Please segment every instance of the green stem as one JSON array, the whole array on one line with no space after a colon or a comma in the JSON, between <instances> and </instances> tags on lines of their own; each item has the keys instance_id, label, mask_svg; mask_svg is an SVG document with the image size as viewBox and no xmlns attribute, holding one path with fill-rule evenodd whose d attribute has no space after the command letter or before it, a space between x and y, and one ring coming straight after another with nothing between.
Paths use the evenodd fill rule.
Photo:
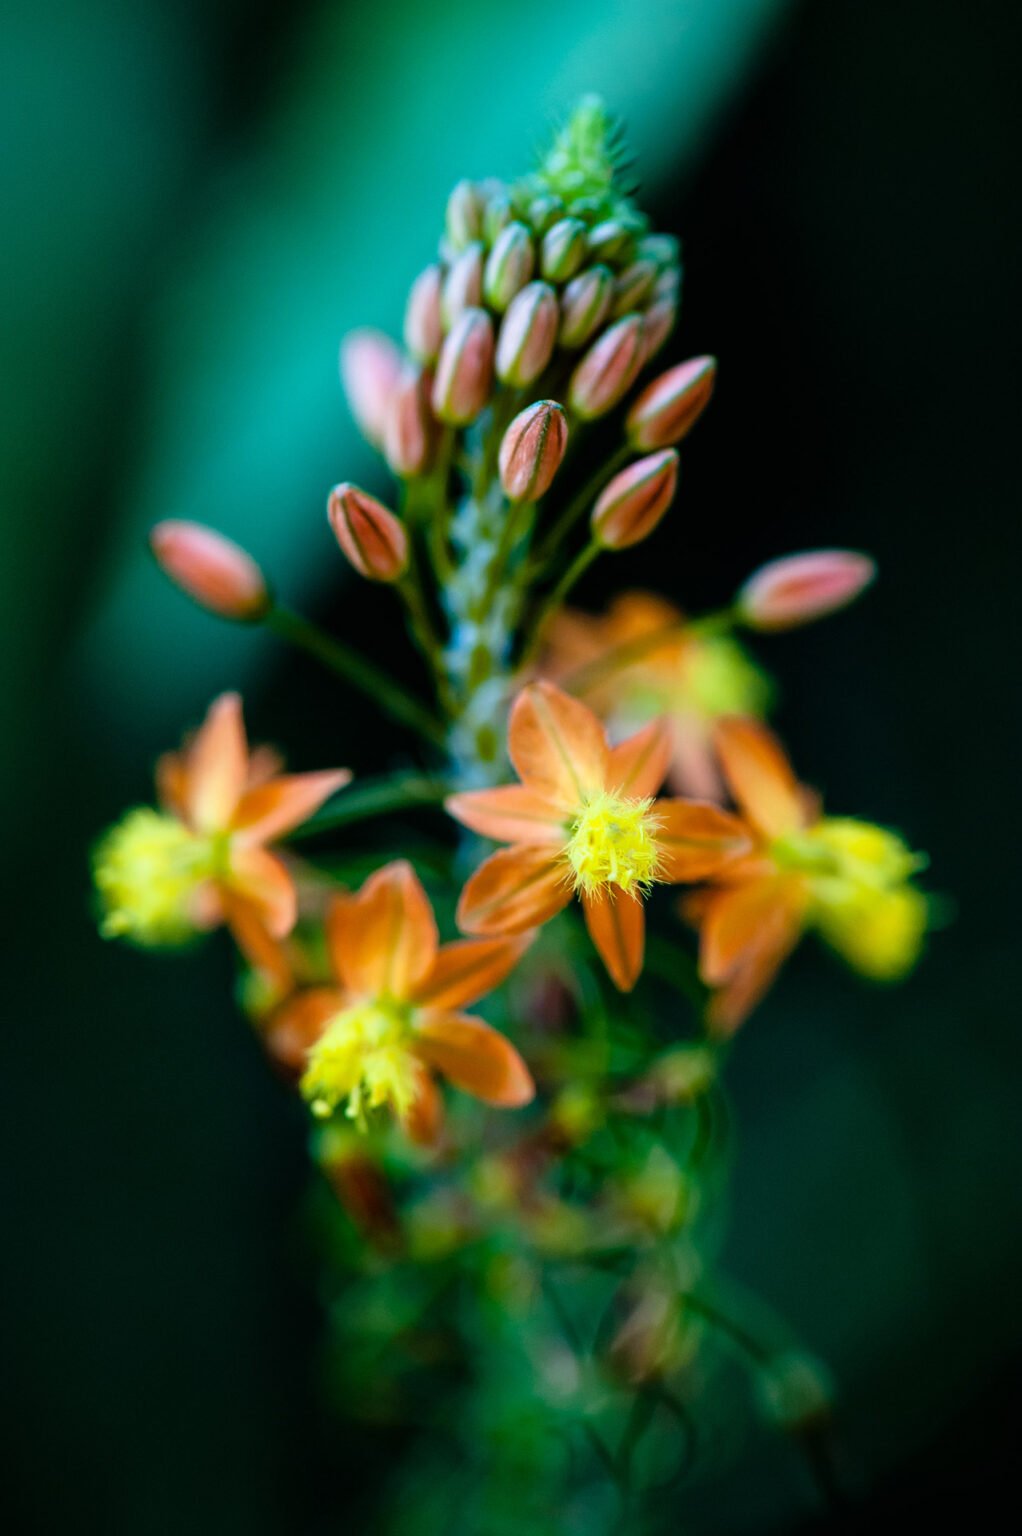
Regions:
<instances>
[{"instance_id":1,"label":"green stem","mask_svg":"<svg viewBox=\"0 0 1022 1536\"><path fill-rule=\"evenodd\" d=\"M538 571L547 565L563 540L589 508L596 497L615 472L621 467L633 451L627 442L622 444L600 469L580 490L554 525L536 552L533 563L533 570Z\"/></svg>"},{"instance_id":2,"label":"green stem","mask_svg":"<svg viewBox=\"0 0 1022 1536\"><path fill-rule=\"evenodd\" d=\"M380 815L438 805L455 787L447 779L422 776L395 775L357 783L342 794L335 805L317 815L289 834L287 841L302 840Z\"/></svg>"}]
</instances>

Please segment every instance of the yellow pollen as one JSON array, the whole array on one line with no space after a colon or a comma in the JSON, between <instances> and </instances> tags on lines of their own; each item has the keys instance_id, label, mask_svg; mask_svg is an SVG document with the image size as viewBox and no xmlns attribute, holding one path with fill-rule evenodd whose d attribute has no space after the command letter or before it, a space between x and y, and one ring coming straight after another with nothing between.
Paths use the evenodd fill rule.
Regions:
<instances>
[{"instance_id":1,"label":"yellow pollen","mask_svg":"<svg viewBox=\"0 0 1022 1536\"><path fill-rule=\"evenodd\" d=\"M174 945L184 943L196 930L192 915L197 889L217 872L218 848L212 840L195 836L179 819L145 807L134 809L104 835L94 854L94 881L104 909L100 926L103 937L126 937L146 946Z\"/></svg>"},{"instance_id":2,"label":"yellow pollen","mask_svg":"<svg viewBox=\"0 0 1022 1536\"><path fill-rule=\"evenodd\" d=\"M419 1092L420 1066L410 1047L411 1032L407 1008L383 999L348 1009L335 1016L310 1051L300 1088L316 1117L328 1119L343 1102L346 1115L363 1130L368 1128L367 1112L390 1104L400 1119L406 1116L414 1104Z\"/></svg>"},{"instance_id":3,"label":"yellow pollen","mask_svg":"<svg viewBox=\"0 0 1022 1536\"><path fill-rule=\"evenodd\" d=\"M628 799L606 791L600 791L585 799L572 821L565 856L570 867L575 890L591 897L609 885L615 885L627 893L640 894L658 878L662 858L655 838L658 822L651 799Z\"/></svg>"}]
</instances>

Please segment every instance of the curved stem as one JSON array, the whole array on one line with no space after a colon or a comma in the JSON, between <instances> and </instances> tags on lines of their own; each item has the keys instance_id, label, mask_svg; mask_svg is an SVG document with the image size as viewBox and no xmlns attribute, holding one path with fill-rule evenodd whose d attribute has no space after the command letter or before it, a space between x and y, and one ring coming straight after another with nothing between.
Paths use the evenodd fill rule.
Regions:
<instances>
[{"instance_id":1,"label":"curved stem","mask_svg":"<svg viewBox=\"0 0 1022 1536\"><path fill-rule=\"evenodd\" d=\"M533 570L538 571L547 565L562 541L588 509L595 498L612 476L623 464L633 451L627 442L621 445L594 476L582 487L556 522L536 552L533 563Z\"/></svg>"},{"instance_id":2,"label":"curved stem","mask_svg":"<svg viewBox=\"0 0 1022 1536\"><path fill-rule=\"evenodd\" d=\"M577 582L601 552L601 546L594 541L590 541L571 563L550 595L543 604L534 624L532 634L523 654L520 665L527 666L539 649L547 625Z\"/></svg>"}]
</instances>

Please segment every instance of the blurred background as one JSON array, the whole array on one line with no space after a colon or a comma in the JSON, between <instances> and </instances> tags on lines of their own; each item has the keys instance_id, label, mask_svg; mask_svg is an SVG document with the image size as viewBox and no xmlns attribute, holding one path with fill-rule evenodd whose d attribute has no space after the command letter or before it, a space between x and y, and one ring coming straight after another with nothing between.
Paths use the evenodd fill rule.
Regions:
<instances>
[{"instance_id":1,"label":"blurred background","mask_svg":"<svg viewBox=\"0 0 1022 1536\"><path fill-rule=\"evenodd\" d=\"M332 1433L317 1390L319 1310L296 1219L305 1173L302 1119L224 999L232 975L225 944L160 961L100 942L89 911L87 848L107 821L150 794L151 761L223 686L243 686L253 735L285 743L297 768L349 760L363 774L394 760L402 743L302 664L189 608L146 562L144 530L167 514L205 519L237 537L273 572L283 594L407 668L392 609L346 581L322 515L326 487L343 476L383 491L385 476L354 432L336 384L336 342L356 322L398 329L407 283L432 252L449 188L459 176L516 175L578 93L596 89L624 117L653 225L685 238L683 319L667 358L711 350L722 360L717 399L685 453L682 498L654 542L596 571L580 599L594 608L619 583L656 586L695 612L720 602L761 559L805 546L845 544L875 553L882 580L853 612L759 648L783 686L779 726L834 809L896 825L932 855L931 886L948 895L954 918L903 991L873 992L806 946L738 1043L731 1074L741 1135L726 1266L767 1298L832 1368L841 1390L839 1436L855 1529L893 1512L981 1514L1012 1474L1022 1373L1019 1098L1022 1068L1017 1002L1019 423L1019 8L1009 0L595 0L342 4L316 0L59 0L40 8L6 2L3 102L0 468L4 499L0 602L7 882L0 1122L4 1424L0 1514L8 1531L263 1534L361 1530L386 1463L372 1442ZM777 1441L753 1434L726 1474L693 1490L687 1529L716 1534L825 1528L798 1466Z\"/></svg>"}]
</instances>

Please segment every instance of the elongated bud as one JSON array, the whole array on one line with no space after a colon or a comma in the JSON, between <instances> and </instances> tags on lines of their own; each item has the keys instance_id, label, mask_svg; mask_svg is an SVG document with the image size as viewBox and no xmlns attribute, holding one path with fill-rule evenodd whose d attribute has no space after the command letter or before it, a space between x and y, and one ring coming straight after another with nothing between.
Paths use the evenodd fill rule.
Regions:
<instances>
[{"instance_id":1,"label":"elongated bud","mask_svg":"<svg viewBox=\"0 0 1022 1536\"><path fill-rule=\"evenodd\" d=\"M438 355L443 337L443 326L441 300L444 274L439 264L431 264L420 273L410 289L404 320L404 338L409 351L422 364L432 364Z\"/></svg>"},{"instance_id":2,"label":"elongated bud","mask_svg":"<svg viewBox=\"0 0 1022 1536\"><path fill-rule=\"evenodd\" d=\"M526 226L518 222L510 224L500 232L487 258L483 282L483 291L487 304L499 311L504 311L518 292L526 285L531 277L535 261L535 254L530 232Z\"/></svg>"},{"instance_id":3,"label":"elongated bud","mask_svg":"<svg viewBox=\"0 0 1022 1536\"><path fill-rule=\"evenodd\" d=\"M541 253L541 273L544 278L552 282L565 282L576 274L586 257L588 246L586 225L580 220L573 218L560 220L548 230L543 239Z\"/></svg>"},{"instance_id":4,"label":"elongated bud","mask_svg":"<svg viewBox=\"0 0 1022 1536\"><path fill-rule=\"evenodd\" d=\"M499 468L501 483L505 493L512 502L536 501L547 491L564 457L568 435L567 419L562 407L554 401L544 400L532 404L516 416L504 434L499 453Z\"/></svg>"},{"instance_id":5,"label":"elongated bud","mask_svg":"<svg viewBox=\"0 0 1022 1536\"><path fill-rule=\"evenodd\" d=\"M657 280L659 270L656 264L650 261L636 261L619 274L615 282L612 312L615 318L640 308L648 301Z\"/></svg>"},{"instance_id":6,"label":"elongated bud","mask_svg":"<svg viewBox=\"0 0 1022 1536\"><path fill-rule=\"evenodd\" d=\"M445 226L448 239L456 251L482 236L483 226L484 202L477 189L470 181L462 180L453 188L447 203Z\"/></svg>"},{"instance_id":7,"label":"elongated bud","mask_svg":"<svg viewBox=\"0 0 1022 1536\"><path fill-rule=\"evenodd\" d=\"M415 365L406 365L391 398L384 438L384 452L390 467L397 476L408 478L422 474L429 466L434 445L434 421L429 405L429 380Z\"/></svg>"},{"instance_id":8,"label":"elongated bud","mask_svg":"<svg viewBox=\"0 0 1022 1536\"><path fill-rule=\"evenodd\" d=\"M568 349L577 349L586 344L601 326L609 313L613 290L613 273L604 265L596 265L588 268L569 282L562 295L561 306L561 320L558 340L561 346Z\"/></svg>"},{"instance_id":9,"label":"elongated bud","mask_svg":"<svg viewBox=\"0 0 1022 1536\"><path fill-rule=\"evenodd\" d=\"M489 315L482 309L469 309L462 314L444 340L433 384L432 403L434 412L439 419L453 425L465 425L475 419L486 405L492 384L494 351L493 326Z\"/></svg>"},{"instance_id":10,"label":"elongated bud","mask_svg":"<svg viewBox=\"0 0 1022 1536\"><path fill-rule=\"evenodd\" d=\"M644 389L629 410L626 420L626 433L632 445L643 450L658 449L678 443L687 435L709 402L714 389L717 365L714 357L703 356L689 360L666 371Z\"/></svg>"},{"instance_id":11,"label":"elongated bud","mask_svg":"<svg viewBox=\"0 0 1022 1536\"><path fill-rule=\"evenodd\" d=\"M597 225L590 230L588 240L591 256L594 261L622 265L632 258L635 248L634 236L627 226L616 220L608 220Z\"/></svg>"},{"instance_id":12,"label":"elongated bud","mask_svg":"<svg viewBox=\"0 0 1022 1536\"><path fill-rule=\"evenodd\" d=\"M644 313L644 340L645 352L644 365L649 363L664 345L674 328L677 318L677 306L672 300L662 299L654 302Z\"/></svg>"},{"instance_id":13,"label":"elongated bud","mask_svg":"<svg viewBox=\"0 0 1022 1536\"><path fill-rule=\"evenodd\" d=\"M466 309L479 307L482 301L484 249L481 243L475 242L462 251L448 271L443 283L441 303L442 315L445 326L449 328Z\"/></svg>"},{"instance_id":14,"label":"elongated bud","mask_svg":"<svg viewBox=\"0 0 1022 1536\"><path fill-rule=\"evenodd\" d=\"M382 503L350 483L341 483L333 488L328 499L328 518L339 545L353 567L367 579L382 582L394 582L404 573L408 563L408 544L405 529L398 520Z\"/></svg>"},{"instance_id":15,"label":"elongated bud","mask_svg":"<svg viewBox=\"0 0 1022 1536\"><path fill-rule=\"evenodd\" d=\"M256 562L236 544L204 525L182 520L165 520L154 526L149 535L150 547L160 567L172 581L199 605L223 618L244 622L261 619L271 604L264 576Z\"/></svg>"},{"instance_id":16,"label":"elongated bud","mask_svg":"<svg viewBox=\"0 0 1022 1536\"><path fill-rule=\"evenodd\" d=\"M342 384L353 416L362 433L371 444L379 448L382 441L390 395L400 373L403 358L399 349L384 333L365 328L354 331L344 338L340 352L340 369Z\"/></svg>"},{"instance_id":17,"label":"elongated bud","mask_svg":"<svg viewBox=\"0 0 1022 1536\"><path fill-rule=\"evenodd\" d=\"M617 550L629 547L647 537L659 523L673 499L677 484L679 457L675 449L668 449L637 461L615 476L600 495L592 511L591 526L594 539L604 548Z\"/></svg>"},{"instance_id":18,"label":"elongated bud","mask_svg":"<svg viewBox=\"0 0 1022 1536\"><path fill-rule=\"evenodd\" d=\"M739 593L735 603L742 621L750 629L768 632L793 628L837 611L853 601L876 577L876 565L868 555L846 550L821 550L797 554L770 562L751 576Z\"/></svg>"},{"instance_id":19,"label":"elongated bud","mask_svg":"<svg viewBox=\"0 0 1022 1536\"><path fill-rule=\"evenodd\" d=\"M584 420L594 419L613 409L629 390L642 366L645 355L642 317L631 315L619 320L600 335L575 369L569 384L569 401L572 410Z\"/></svg>"},{"instance_id":20,"label":"elongated bud","mask_svg":"<svg viewBox=\"0 0 1022 1536\"><path fill-rule=\"evenodd\" d=\"M514 218L514 210L512 200L506 189L502 188L491 195L487 202L484 218L484 236L488 243L493 244L501 232Z\"/></svg>"},{"instance_id":21,"label":"elongated bud","mask_svg":"<svg viewBox=\"0 0 1022 1536\"><path fill-rule=\"evenodd\" d=\"M521 387L532 384L544 370L552 355L558 332L559 314L556 294L548 284L537 281L529 284L514 298L501 325L496 354L496 372L502 381Z\"/></svg>"}]
</instances>

